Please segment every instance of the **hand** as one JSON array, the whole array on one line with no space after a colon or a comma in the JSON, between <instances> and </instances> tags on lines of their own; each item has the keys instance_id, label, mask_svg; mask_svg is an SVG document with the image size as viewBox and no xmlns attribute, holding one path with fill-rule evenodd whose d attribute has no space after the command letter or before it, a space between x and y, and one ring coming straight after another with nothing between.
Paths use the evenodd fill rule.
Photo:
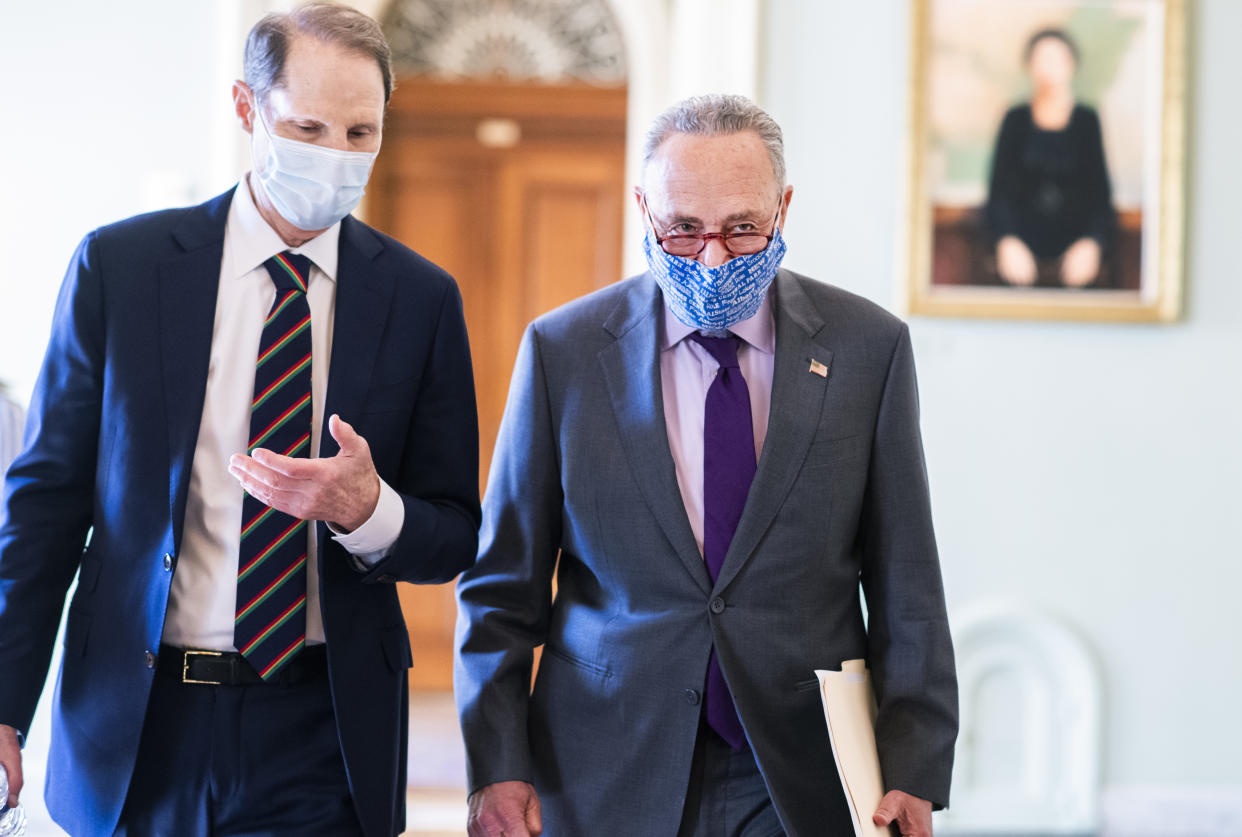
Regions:
<instances>
[{"instance_id":1,"label":"hand","mask_svg":"<svg viewBox=\"0 0 1242 837\"><path fill-rule=\"evenodd\" d=\"M468 837L539 837L542 833L541 806L533 786L525 782L515 781L506 781L485 786L471 794L468 801Z\"/></svg>"},{"instance_id":2,"label":"hand","mask_svg":"<svg viewBox=\"0 0 1242 837\"><path fill-rule=\"evenodd\" d=\"M1037 268L1034 256L1022 240L1015 236L1009 235L1000 239L997 246L997 270L1002 279L1009 284L1025 286L1033 285L1037 277Z\"/></svg>"},{"instance_id":3,"label":"hand","mask_svg":"<svg viewBox=\"0 0 1242 837\"><path fill-rule=\"evenodd\" d=\"M1094 281L1098 276L1100 268L1101 250L1097 241L1091 238L1081 238L1069 247L1063 255L1061 269L1061 277L1066 286L1073 287L1082 287Z\"/></svg>"},{"instance_id":4,"label":"hand","mask_svg":"<svg viewBox=\"0 0 1242 837\"><path fill-rule=\"evenodd\" d=\"M327 521L347 533L366 523L374 511L379 499L379 479L373 463L367 442L335 414L329 419L329 431L340 447L338 454L329 458L292 458L263 449L255 449L251 455L235 454L230 458L229 471L249 494L269 506L299 519Z\"/></svg>"},{"instance_id":5,"label":"hand","mask_svg":"<svg viewBox=\"0 0 1242 837\"><path fill-rule=\"evenodd\" d=\"M8 776L9 792L7 803L8 807L15 807L18 802L18 797L23 785L22 762L21 750L16 729L10 726L0 724L0 764L3 764Z\"/></svg>"},{"instance_id":6,"label":"hand","mask_svg":"<svg viewBox=\"0 0 1242 837\"><path fill-rule=\"evenodd\" d=\"M932 803L898 790L890 790L882 799L872 819L875 825L883 827L895 822L902 837L932 837Z\"/></svg>"}]
</instances>

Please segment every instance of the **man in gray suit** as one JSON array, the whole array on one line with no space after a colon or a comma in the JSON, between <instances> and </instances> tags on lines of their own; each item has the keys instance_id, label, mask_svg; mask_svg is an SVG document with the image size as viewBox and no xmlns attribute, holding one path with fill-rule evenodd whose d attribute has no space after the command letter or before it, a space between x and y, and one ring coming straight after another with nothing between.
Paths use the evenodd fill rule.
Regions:
<instances>
[{"instance_id":1,"label":"man in gray suit","mask_svg":"<svg viewBox=\"0 0 1242 837\"><path fill-rule=\"evenodd\" d=\"M470 835L758 837L853 834L826 732L814 671L864 657L873 676L879 712L875 730L887 793L874 819L910 835L931 834L931 809L947 804L957 717L956 679L928 495L910 339L905 325L870 302L779 267L785 247L781 232L793 190L786 184L780 128L743 96L690 98L661 115L648 136L639 205L644 215L649 272L591 294L536 320L524 335L490 474L478 562L460 579L456 690L470 767ZM544 646L533 694L529 688L534 648Z\"/></svg>"}]
</instances>

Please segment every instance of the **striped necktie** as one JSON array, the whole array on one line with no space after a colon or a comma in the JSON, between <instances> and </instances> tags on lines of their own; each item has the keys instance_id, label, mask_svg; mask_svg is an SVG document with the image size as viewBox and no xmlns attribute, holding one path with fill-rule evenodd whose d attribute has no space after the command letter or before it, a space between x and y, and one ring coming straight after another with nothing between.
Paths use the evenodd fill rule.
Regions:
<instances>
[{"instance_id":1,"label":"striped necktie","mask_svg":"<svg viewBox=\"0 0 1242 837\"><path fill-rule=\"evenodd\" d=\"M279 512L246 493L244 497L238 571L234 643L237 649L266 681L300 652L305 643L306 609L307 522ZM310 311L306 296L310 259L285 251L264 262L276 289L275 299L264 324L257 361L247 452L262 448L291 457L309 456L312 416Z\"/></svg>"}]
</instances>

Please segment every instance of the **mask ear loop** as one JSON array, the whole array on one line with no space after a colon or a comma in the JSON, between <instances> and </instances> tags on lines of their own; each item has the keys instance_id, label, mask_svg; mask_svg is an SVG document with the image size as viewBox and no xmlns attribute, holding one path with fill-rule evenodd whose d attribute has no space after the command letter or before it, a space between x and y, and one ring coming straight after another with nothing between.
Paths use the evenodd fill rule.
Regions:
<instances>
[{"instance_id":1,"label":"mask ear loop","mask_svg":"<svg viewBox=\"0 0 1242 837\"><path fill-rule=\"evenodd\" d=\"M644 219L657 247L663 247L658 243L659 234L654 225L654 220L650 212L646 199L645 192L642 198L642 207Z\"/></svg>"},{"instance_id":2,"label":"mask ear loop","mask_svg":"<svg viewBox=\"0 0 1242 837\"><path fill-rule=\"evenodd\" d=\"M781 232L781 223L783 219L783 215L786 205L784 197L784 192L783 190L778 201L778 206L773 223L772 232L773 239Z\"/></svg>"},{"instance_id":3,"label":"mask ear loop","mask_svg":"<svg viewBox=\"0 0 1242 837\"><path fill-rule=\"evenodd\" d=\"M271 142L272 133L267 124L263 114L263 109L258 99L257 93L248 88L251 98L252 126L252 131L256 125L263 131L265 141Z\"/></svg>"},{"instance_id":4,"label":"mask ear loop","mask_svg":"<svg viewBox=\"0 0 1242 837\"><path fill-rule=\"evenodd\" d=\"M254 116L252 122L263 135L263 141L267 158L264 162L265 166L270 165L271 156L274 152L274 133L269 127L265 118L262 107L256 94L251 91L253 98L252 112Z\"/></svg>"}]
</instances>

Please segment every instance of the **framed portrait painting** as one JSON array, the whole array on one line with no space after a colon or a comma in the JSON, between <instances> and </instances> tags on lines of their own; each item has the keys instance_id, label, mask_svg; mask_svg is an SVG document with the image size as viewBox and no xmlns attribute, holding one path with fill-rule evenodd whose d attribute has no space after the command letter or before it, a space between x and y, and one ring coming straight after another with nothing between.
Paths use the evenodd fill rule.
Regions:
<instances>
[{"instance_id":1,"label":"framed portrait painting","mask_svg":"<svg viewBox=\"0 0 1242 837\"><path fill-rule=\"evenodd\" d=\"M912 24L908 245L908 301L911 314L1121 321L1166 321L1178 317L1182 293L1186 25L1184 0L912 0Z\"/></svg>"}]
</instances>

